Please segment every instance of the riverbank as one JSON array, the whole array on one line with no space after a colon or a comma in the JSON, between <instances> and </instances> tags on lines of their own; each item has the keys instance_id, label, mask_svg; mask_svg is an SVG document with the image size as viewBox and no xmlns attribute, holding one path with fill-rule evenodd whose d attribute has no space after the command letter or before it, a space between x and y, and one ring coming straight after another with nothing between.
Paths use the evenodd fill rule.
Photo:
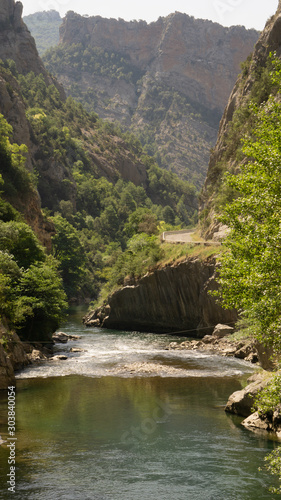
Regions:
<instances>
[{"instance_id":1,"label":"riverbank","mask_svg":"<svg viewBox=\"0 0 281 500\"><path fill-rule=\"evenodd\" d=\"M247 418L242 421L242 425L249 430L255 432L263 432L270 433L281 440L281 404L277 404L272 410L263 413L254 410L255 398L273 381L274 373L273 369L277 367L277 363L274 359L272 349L263 346L255 340L251 339L242 339L236 340L232 333L227 333L230 328L226 325L218 325L215 329L212 335L207 335L201 340L187 340L180 343L176 342L172 342L167 346L167 350L207 352L214 355L217 354L221 356L238 358L260 367L260 370L248 379L246 387L230 395L225 407L225 412Z\"/></svg>"},{"instance_id":2,"label":"riverbank","mask_svg":"<svg viewBox=\"0 0 281 500\"><path fill-rule=\"evenodd\" d=\"M45 362L51 359L60 358L60 356L55 356L55 343L66 343L70 340L78 340L79 336L67 335L62 332L53 334L52 339L48 344L23 342L16 333L10 331L0 322L0 390L7 390L8 386L16 386L16 373L31 365ZM65 356L60 359L66 359Z\"/></svg>"},{"instance_id":3,"label":"riverbank","mask_svg":"<svg viewBox=\"0 0 281 500\"><path fill-rule=\"evenodd\" d=\"M243 338L237 339L233 334L234 328L230 327L227 325L218 324L214 329L212 335L206 335L200 340L186 340L180 343L176 342L171 342L166 348L170 350L197 350L225 356L236 357L234 358L242 359L251 363L259 365L266 370L273 370L275 365L273 358L272 359L273 353L271 349L262 345L254 339L248 338Z\"/></svg>"}]
</instances>

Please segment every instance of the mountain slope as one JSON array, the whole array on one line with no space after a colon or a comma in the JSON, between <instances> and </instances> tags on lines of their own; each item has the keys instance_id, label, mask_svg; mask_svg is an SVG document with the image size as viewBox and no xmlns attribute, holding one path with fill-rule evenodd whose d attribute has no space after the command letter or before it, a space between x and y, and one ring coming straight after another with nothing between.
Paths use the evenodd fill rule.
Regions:
<instances>
[{"instance_id":1,"label":"mountain slope","mask_svg":"<svg viewBox=\"0 0 281 500\"><path fill-rule=\"evenodd\" d=\"M143 240L153 252L151 237L155 238L159 221L164 221L171 224L193 225L196 218L197 200L195 189L190 183L179 180L177 176L159 168L154 160L146 155L139 141L130 134L125 136L111 124L103 122L95 113L88 113L71 98L66 98L63 89L52 76L47 73L38 55L32 36L18 17L17 4L10 0L3 11L0 37L8 42L7 57L3 47L1 48L0 75L0 112L4 116L3 125L11 142L9 148L20 146L19 163L13 168L6 168L4 161L0 166L0 183L4 179L3 203L9 203L21 213L47 248L53 251L60 262L60 267L69 299L84 296L96 298L101 282L107 281L111 265L125 249L129 240L140 232L146 232L150 238ZM31 69L29 73L28 60L32 60ZM44 218L41 205L48 216Z\"/></svg>"}]
</instances>

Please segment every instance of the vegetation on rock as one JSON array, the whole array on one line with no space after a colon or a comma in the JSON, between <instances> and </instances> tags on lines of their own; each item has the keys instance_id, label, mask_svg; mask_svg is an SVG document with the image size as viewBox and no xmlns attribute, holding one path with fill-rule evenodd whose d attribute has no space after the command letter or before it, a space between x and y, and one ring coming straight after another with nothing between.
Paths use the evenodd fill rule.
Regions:
<instances>
[{"instance_id":1,"label":"vegetation on rock","mask_svg":"<svg viewBox=\"0 0 281 500\"><path fill-rule=\"evenodd\" d=\"M0 115L0 128L1 132L0 145L1 182L0 203L0 320L4 318L11 328L15 329L22 339L28 340L45 341L50 339L52 334L58 326L63 316L63 311L66 305L62 282L57 269L58 265L54 258L47 256L45 250L41 245L30 227L23 221L21 216L5 198L14 195L13 190L20 191L30 187L31 183L29 175L24 168L25 159L22 154L26 149L10 142L11 128L2 115ZM20 182L19 187L16 182Z\"/></svg>"},{"instance_id":2,"label":"vegetation on rock","mask_svg":"<svg viewBox=\"0 0 281 500\"><path fill-rule=\"evenodd\" d=\"M253 100L248 107L252 114L255 125L244 138L242 150L246 160L241 164L239 172L235 174L227 173L224 177L225 185L232 190L232 200L222 208L221 222L229 227L230 231L224 243L227 251L222 255L218 281L222 287L219 294L225 307L236 307L250 324L252 331L262 343L272 345L278 354L281 349L281 333L280 324L281 296L280 292L281 284L280 272L281 266L280 256L281 234L280 172L281 158L281 130L280 125L281 105L280 101L281 81L281 61L275 58L271 62L273 70L269 74L272 92L266 100L258 106ZM272 411L280 404L281 378L277 375L270 387L263 392L257 402L258 409L262 412ZM280 476L280 448L268 460L269 468Z\"/></svg>"}]
</instances>

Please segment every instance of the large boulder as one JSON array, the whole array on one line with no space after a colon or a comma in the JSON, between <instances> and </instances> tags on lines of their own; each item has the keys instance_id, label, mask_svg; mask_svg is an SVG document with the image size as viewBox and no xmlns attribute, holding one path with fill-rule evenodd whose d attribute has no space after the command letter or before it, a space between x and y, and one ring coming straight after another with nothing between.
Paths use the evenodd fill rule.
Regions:
<instances>
[{"instance_id":1,"label":"large boulder","mask_svg":"<svg viewBox=\"0 0 281 500\"><path fill-rule=\"evenodd\" d=\"M235 392L230 396L224 411L246 417L252 414L252 409L255 397L261 390L265 388L269 381L271 377L270 373L265 372L261 372L256 374L249 379L250 384L243 389Z\"/></svg>"},{"instance_id":2,"label":"large boulder","mask_svg":"<svg viewBox=\"0 0 281 500\"><path fill-rule=\"evenodd\" d=\"M19 338L16 334L7 330L1 322L0 325L0 390L4 390L10 385L15 385L16 380L15 379L14 371L22 368L29 363L29 359Z\"/></svg>"},{"instance_id":3,"label":"large boulder","mask_svg":"<svg viewBox=\"0 0 281 500\"><path fill-rule=\"evenodd\" d=\"M217 338L222 338L234 332L234 328L230 326L222 324L217 324L214 330L212 335Z\"/></svg>"}]
</instances>

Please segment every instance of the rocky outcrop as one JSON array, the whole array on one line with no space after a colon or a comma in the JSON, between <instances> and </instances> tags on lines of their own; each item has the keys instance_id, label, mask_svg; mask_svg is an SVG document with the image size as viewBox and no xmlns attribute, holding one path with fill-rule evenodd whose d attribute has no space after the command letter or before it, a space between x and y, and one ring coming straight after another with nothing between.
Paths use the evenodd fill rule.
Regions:
<instances>
[{"instance_id":1,"label":"rocky outcrop","mask_svg":"<svg viewBox=\"0 0 281 500\"><path fill-rule=\"evenodd\" d=\"M249 384L243 389L239 391L234 392L229 398L225 408L225 412L236 414L240 416L247 417L252 414L253 410L252 409L254 403L254 399L261 390L264 389L269 382L271 378L271 374L267 372L263 372L254 375L248 380Z\"/></svg>"},{"instance_id":2,"label":"rocky outcrop","mask_svg":"<svg viewBox=\"0 0 281 500\"><path fill-rule=\"evenodd\" d=\"M281 405L278 405L272 414L266 416L264 415L260 415L258 411L248 416L242 423L243 426L252 431L256 432L261 430L264 431L275 433L280 440L281 438Z\"/></svg>"},{"instance_id":3,"label":"rocky outcrop","mask_svg":"<svg viewBox=\"0 0 281 500\"><path fill-rule=\"evenodd\" d=\"M243 340L235 340L232 335L228 333L224 337L220 337L213 333L212 335L205 335L202 340L187 340L183 342L171 342L167 348L170 350L194 350L202 351L227 357L233 357L254 363L258 363L263 368L265 368L263 357L260 357L256 341L247 339ZM224 325L226 330L227 325Z\"/></svg>"},{"instance_id":4,"label":"rocky outcrop","mask_svg":"<svg viewBox=\"0 0 281 500\"><path fill-rule=\"evenodd\" d=\"M68 93L73 95L105 119L119 122L139 136L151 152L158 152L161 165L178 173L181 177L193 182L198 187L202 187L206 173L210 148L214 145L220 118L234 82L240 70L240 62L244 60L252 50L258 36L258 31L237 27L225 28L211 21L201 20L176 12L166 17L161 17L155 22L148 24L143 21L126 22L121 19L105 19L99 16L91 17L84 17L72 12L68 12L60 29L60 51L55 58L62 56L61 61L56 65L49 55L44 59L49 70L55 74ZM71 44L78 44L89 56L89 50L94 49L108 52L105 70L101 72L92 69L88 58L78 72L62 57L64 46L67 50ZM114 55L112 67L107 67L112 53ZM99 61L99 65L103 65L104 61Z\"/></svg>"},{"instance_id":5,"label":"rocky outcrop","mask_svg":"<svg viewBox=\"0 0 281 500\"><path fill-rule=\"evenodd\" d=\"M17 71L24 74L33 71L36 75L41 74L44 76L46 82L50 84L55 83L63 96L63 90L51 76L47 72L38 54L35 42L28 29L22 19L23 4L19 1L11 0L1 0L0 11L0 59L4 60L8 59L15 60Z\"/></svg>"},{"instance_id":6,"label":"rocky outcrop","mask_svg":"<svg viewBox=\"0 0 281 500\"><path fill-rule=\"evenodd\" d=\"M257 395L271 383L272 379L272 374L264 371L255 374L247 380L249 384L244 389L235 392L230 396L225 408L226 412L239 415L246 418L242 421L242 425L253 432L264 431L275 433L281 439L281 405L279 404L271 411L269 411L265 414L253 410L254 402Z\"/></svg>"},{"instance_id":7,"label":"rocky outcrop","mask_svg":"<svg viewBox=\"0 0 281 500\"><path fill-rule=\"evenodd\" d=\"M184 335L201 337L213 331L214 325L221 323L233 324L237 318L236 312L223 309L218 305L213 297L208 294L209 290L214 290L217 286L215 281L216 265L216 257L210 257L205 260L194 258L189 259L179 264L171 265L147 274L136 282L136 284L119 289L109 297L108 305L98 309L84 319L86 325L129 330L149 331L165 333L174 332L180 332Z\"/></svg>"},{"instance_id":8,"label":"rocky outcrop","mask_svg":"<svg viewBox=\"0 0 281 500\"><path fill-rule=\"evenodd\" d=\"M237 144L229 143L228 139L228 135L235 112L242 109L249 100L254 83L257 81L262 70L266 65L268 57L271 52L276 52L277 56L281 58L281 3L279 0L279 4L276 14L269 19L254 48L254 50L248 61L248 68L240 74L231 92L221 121L216 145L211 153L207 175L201 196L200 205L202 228L202 233L206 239L214 239L223 237L225 233L220 225L216 218L216 212L215 208L216 200L221 191L221 186L222 172L227 171L235 172L241 162L241 154L237 158L237 150L241 144L238 137ZM242 130L241 134L247 131L247 122Z\"/></svg>"},{"instance_id":9,"label":"rocky outcrop","mask_svg":"<svg viewBox=\"0 0 281 500\"><path fill-rule=\"evenodd\" d=\"M0 390L6 389L10 385L15 385L15 376L14 371L20 369L29 364L29 360L24 348L24 347L16 333L8 331L1 322L0 325Z\"/></svg>"}]
</instances>

